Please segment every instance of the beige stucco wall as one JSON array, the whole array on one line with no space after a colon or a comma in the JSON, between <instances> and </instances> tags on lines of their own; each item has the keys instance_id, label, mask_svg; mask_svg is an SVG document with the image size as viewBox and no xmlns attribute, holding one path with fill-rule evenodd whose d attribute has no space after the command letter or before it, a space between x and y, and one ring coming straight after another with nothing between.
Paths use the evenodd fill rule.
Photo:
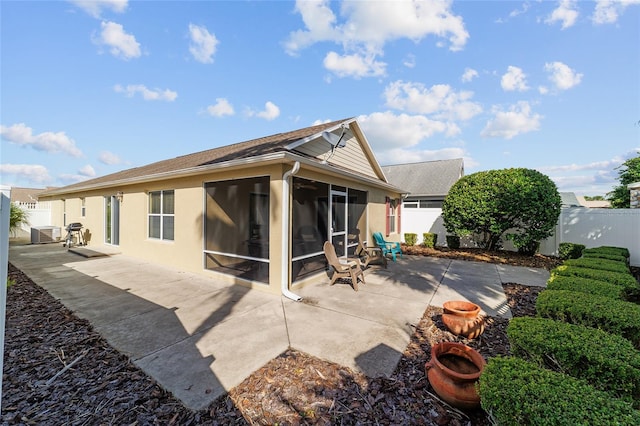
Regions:
<instances>
[{"instance_id":1,"label":"beige stucco wall","mask_svg":"<svg viewBox=\"0 0 640 426\"><path fill-rule=\"evenodd\" d=\"M282 271L281 250L283 242L282 214L283 174L292 168L291 164L276 164L250 169L242 169L156 182L131 185L68 195L63 200L44 196L43 200L53 200L52 211L53 225L62 227L65 235L62 212L66 211L66 223L81 222L89 236L88 248L105 246L104 223L104 196L115 196L120 190L123 194L120 209L120 229L118 250L123 254L193 272L208 275L224 281L261 289L276 294L280 293L280 283L288 275L291 262L285 262L286 266ZM203 266L203 247L205 190L203 185L207 182L251 177L270 176L270 221L269 246L270 252L269 285L253 282L207 270ZM362 226L364 240L372 242L371 232L385 230L385 195L396 198L400 195L371 187L356 180L346 180L338 176L331 176L302 168L296 176L349 187L368 192L367 225ZM174 241L164 241L148 238L148 192L161 190L175 190ZM85 198L86 214L83 218L81 214L81 197ZM400 241L400 235L391 235L389 240Z\"/></svg>"}]
</instances>

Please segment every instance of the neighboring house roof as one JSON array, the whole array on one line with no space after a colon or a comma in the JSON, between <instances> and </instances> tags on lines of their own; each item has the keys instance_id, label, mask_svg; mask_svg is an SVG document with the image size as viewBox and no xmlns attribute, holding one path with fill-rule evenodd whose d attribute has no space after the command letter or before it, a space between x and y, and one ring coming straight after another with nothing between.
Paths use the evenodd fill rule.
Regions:
<instances>
[{"instance_id":1,"label":"neighboring house roof","mask_svg":"<svg viewBox=\"0 0 640 426\"><path fill-rule=\"evenodd\" d=\"M382 169L390 183L397 187L405 189L412 197L418 196L441 197L445 197L454 183L464 175L464 168L463 159L454 159L383 166Z\"/></svg>"},{"instance_id":2,"label":"neighboring house roof","mask_svg":"<svg viewBox=\"0 0 640 426\"><path fill-rule=\"evenodd\" d=\"M581 205L585 207L592 208L610 208L611 206L610 201L604 200L592 200L590 201L586 200L584 196L578 196L576 197Z\"/></svg>"},{"instance_id":3,"label":"neighboring house roof","mask_svg":"<svg viewBox=\"0 0 640 426\"><path fill-rule=\"evenodd\" d=\"M11 201L14 202L29 203L33 203L38 201L38 195L46 190L45 188L31 188L15 187L11 187Z\"/></svg>"},{"instance_id":4,"label":"neighboring house roof","mask_svg":"<svg viewBox=\"0 0 640 426\"><path fill-rule=\"evenodd\" d=\"M327 151L328 144L321 139L322 132L339 132L344 126L353 133L353 144L361 148L360 154L368 160L370 170L363 178L393 188L386 179L355 119L351 118L317 125L284 133L280 133L243 142L163 160L150 164L125 170L63 187L43 194L49 196L107 187L193 174L204 173L223 165L246 165L269 161L281 161L285 157L276 154L294 154L296 158L308 159L312 163L323 166L327 164L326 156L322 157L323 152L318 153L318 144L324 145L324 151ZM329 163L333 169L340 169L345 161L340 162L335 160ZM316 151L310 148L315 145ZM344 172L350 172L345 167Z\"/></svg>"},{"instance_id":5,"label":"neighboring house roof","mask_svg":"<svg viewBox=\"0 0 640 426\"><path fill-rule=\"evenodd\" d=\"M559 194L561 198L561 206L564 207L578 207L582 206L582 205L576 196L575 193L571 192L559 192Z\"/></svg>"},{"instance_id":6,"label":"neighboring house roof","mask_svg":"<svg viewBox=\"0 0 640 426\"><path fill-rule=\"evenodd\" d=\"M627 188L631 190L632 189L640 189L640 180L639 182L635 182L627 185Z\"/></svg>"}]
</instances>

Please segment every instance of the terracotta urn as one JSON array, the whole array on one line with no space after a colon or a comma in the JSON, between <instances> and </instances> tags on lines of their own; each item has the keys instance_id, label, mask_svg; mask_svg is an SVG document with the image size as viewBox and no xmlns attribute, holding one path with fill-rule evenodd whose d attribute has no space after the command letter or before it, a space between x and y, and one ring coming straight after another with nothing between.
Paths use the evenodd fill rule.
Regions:
<instances>
[{"instance_id":1,"label":"terracotta urn","mask_svg":"<svg viewBox=\"0 0 640 426\"><path fill-rule=\"evenodd\" d=\"M444 324L452 333L472 339L481 335L484 330L484 319L480 314L481 308L476 304L466 301L448 301L443 304L443 312L442 319Z\"/></svg>"},{"instance_id":2,"label":"terracotta urn","mask_svg":"<svg viewBox=\"0 0 640 426\"><path fill-rule=\"evenodd\" d=\"M476 350L461 343L453 342L442 342L433 346L431 350L431 360L425 364L425 368L429 382L440 398L454 407L464 410L473 410L480 406L480 398L476 389L476 384L483 370L486 363L484 359Z\"/></svg>"}]
</instances>

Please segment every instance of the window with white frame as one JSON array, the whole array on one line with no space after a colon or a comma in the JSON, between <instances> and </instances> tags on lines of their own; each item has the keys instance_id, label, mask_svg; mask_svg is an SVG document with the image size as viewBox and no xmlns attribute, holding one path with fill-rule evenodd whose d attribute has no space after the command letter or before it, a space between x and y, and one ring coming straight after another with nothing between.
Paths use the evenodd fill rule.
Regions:
<instances>
[{"instance_id":1,"label":"window with white frame","mask_svg":"<svg viewBox=\"0 0 640 426\"><path fill-rule=\"evenodd\" d=\"M388 205L388 233L395 233L396 231L396 200L389 200Z\"/></svg>"},{"instance_id":2,"label":"window with white frame","mask_svg":"<svg viewBox=\"0 0 640 426\"><path fill-rule=\"evenodd\" d=\"M149 194L148 230L149 238L164 240L174 240L174 190L150 191Z\"/></svg>"},{"instance_id":3,"label":"window with white frame","mask_svg":"<svg viewBox=\"0 0 640 426\"><path fill-rule=\"evenodd\" d=\"M84 198L80 198L81 204L81 211L80 213L81 217L85 217L86 215L86 209L85 198L83 197Z\"/></svg>"}]
</instances>

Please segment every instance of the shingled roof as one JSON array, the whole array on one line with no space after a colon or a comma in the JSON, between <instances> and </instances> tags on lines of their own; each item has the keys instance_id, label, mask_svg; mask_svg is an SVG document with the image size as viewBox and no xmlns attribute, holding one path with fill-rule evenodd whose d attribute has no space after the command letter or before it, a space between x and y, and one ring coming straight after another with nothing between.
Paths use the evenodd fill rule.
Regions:
<instances>
[{"instance_id":1,"label":"shingled roof","mask_svg":"<svg viewBox=\"0 0 640 426\"><path fill-rule=\"evenodd\" d=\"M201 166L211 165L233 160L238 160L286 151L288 145L294 142L315 135L352 119L344 119L292 131L259 138L247 141L164 160L138 167L128 169L96 178L80 182L57 189L50 192L72 192L78 189L104 185L114 182L119 182L161 174L186 170ZM48 195L47 191L41 195Z\"/></svg>"},{"instance_id":2,"label":"shingled roof","mask_svg":"<svg viewBox=\"0 0 640 426\"><path fill-rule=\"evenodd\" d=\"M453 159L413 163L383 166L382 169L390 183L397 187L402 188L408 192L410 197L422 196L429 197L442 197L446 196L450 188L458 179L464 175L464 167L462 159Z\"/></svg>"}]
</instances>

